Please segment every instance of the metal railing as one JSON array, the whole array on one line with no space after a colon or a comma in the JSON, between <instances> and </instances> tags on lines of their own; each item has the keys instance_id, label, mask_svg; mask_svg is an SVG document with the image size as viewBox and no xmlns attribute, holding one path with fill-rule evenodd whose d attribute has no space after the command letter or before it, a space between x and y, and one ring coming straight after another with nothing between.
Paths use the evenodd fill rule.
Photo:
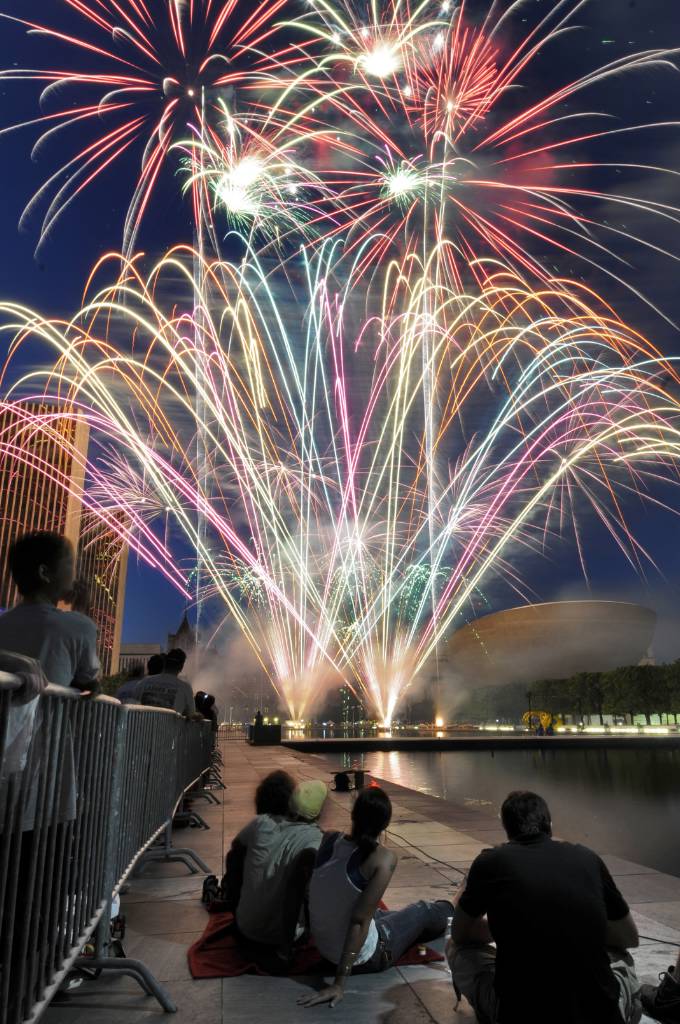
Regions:
<instances>
[{"instance_id":1,"label":"metal railing","mask_svg":"<svg viewBox=\"0 0 680 1024\"><path fill-rule=\"evenodd\" d=\"M176 1007L142 962L109 956L111 900L147 849L169 827L182 796L210 769L213 743L209 722L189 722L170 710L125 705L107 696L87 697L74 690L49 685L41 696L25 704L18 703L21 679L0 671L0 1020L5 1024L37 1020L72 966L85 964L97 970L114 969L131 975L170 1012ZM95 954L82 958L82 951L87 942L93 945Z\"/></svg>"},{"instance_id":2,"label":"metal railing","mask_svg":"<svg viewBox=\"0 0 680 1024\"><path fill-rule=\"evenodd\" d=\"M240 723L221 723L218 729L218 737L221 742L232 740L237 741L244 742L248 736L245 727Z\"/></svg>"}]
</instances>

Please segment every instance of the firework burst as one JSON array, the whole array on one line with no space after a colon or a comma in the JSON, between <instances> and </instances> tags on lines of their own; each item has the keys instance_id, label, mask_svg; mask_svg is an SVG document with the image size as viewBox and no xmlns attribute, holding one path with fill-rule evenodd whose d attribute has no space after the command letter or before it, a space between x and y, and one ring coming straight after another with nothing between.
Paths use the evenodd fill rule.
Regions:
<instances>
[{"instance_id":1,"label":"firework burst","mask_svg":"<svg viewBox=\"0 0 680 1024\"><path fill-rule=\"evenodd\" d=\"M523 589L516 558L535 556L568 534L586 564L580 519L589 507L634 565L647 557L625 524L625 496L647 494L660 477L673 480L679 443L680 410L666 383L676 371L593 295L571 283L552 282L537 291L506 270L495 273L479 296L436 287L437 335L424 365L420 292L434 288L425 268L419 280L394 266L379 314L357 324L352 294L328 289L335 248L330 245L306 267L307 324L291 329L285 295L273 290L255 255L245 264L206 263L200 275L205 291L193 295L195 253L178 248L142 279L137 263L123 261L120 279L95 293L70 325L52 323L20 308L4 306L1 320L18 345L37 338L57 351L49 379L32 373L17 389L59 398L88 421L92 438L83 501L90 512L121 533L131 547L186 594L186 577L178 568L188 551L199 551L207 588L242 630L294 719L304 718L327 685L346 680L386 723L482 586ZM439 413L435 437L426 445L428 410L422 383L430 376ZM197 470L195 437L207 438L209 473ZM192 308L201 307L197 321L182 311L180 273ZM172 281L176 305L166 309L164 278ZM123 337L135 339L126 352Z\"/></svg>"}]
</instances>

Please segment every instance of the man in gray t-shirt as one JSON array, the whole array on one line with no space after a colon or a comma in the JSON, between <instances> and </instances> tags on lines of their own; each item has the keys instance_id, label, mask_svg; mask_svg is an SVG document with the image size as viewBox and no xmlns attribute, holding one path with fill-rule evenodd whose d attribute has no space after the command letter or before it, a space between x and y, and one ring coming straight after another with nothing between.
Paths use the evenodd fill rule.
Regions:
<instances>
[{"instance_id":1,"label":"man in gray t-shirt","mask_svg":"<svg viewBox=\"0 0 680 1024\"><path fill-rule=\"evenodd\" d=\"M165 663L163 671L157 674L148 676L140 680L137 692L137 702L144 705L172 709L188 717L196 712L193 691L190 684L179 676L186 660L186 655L180 648L169 651L165 658Z\"/></svg>"},{"instance_id":2,"label":"man in gray t-shirt","mask_svg":"<svg viewBox=\"0 0 680 1024\"><path fill-rule=\"evenodd\" d=\"M76 597L85 604L84 586L74 582L74 551L69 541L60 535L46 532L37 532L20 537L11 548L9 561L13 578L22 598L20 603L0 616L0 649L33 658L39 662L47 679L52 683L67 687L73 686L81 690L97 690L100 666L96 650L97 634L95 623L79 610L64 611L56 606L61 600L77 606Z\"/></svg>"}]
</instances>

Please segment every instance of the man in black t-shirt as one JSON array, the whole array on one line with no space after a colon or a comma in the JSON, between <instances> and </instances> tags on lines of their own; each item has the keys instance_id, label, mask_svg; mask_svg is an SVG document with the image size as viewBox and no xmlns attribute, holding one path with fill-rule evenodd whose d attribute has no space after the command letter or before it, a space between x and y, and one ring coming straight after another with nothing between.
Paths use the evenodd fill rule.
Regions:
<instances>
[{"instance_id":1,"label":"man in black t-shirt","mask_svg":"<svg viewBox=\"0 0 680 1024\"><path fill-rule=\"evenodd\" d=\"M481 853L473 862L464 888L458 897L448 954L455 990L469 1000L482 1024L534 1024L631 1024L640 1018L639 985L630 955L624 949L638 945L638 933L627 905L601 858L585 847L552 840L550 812L543 798L531 792L512 792L502 806L501 817L509 842Z\"/></svg>"}]
</instances>

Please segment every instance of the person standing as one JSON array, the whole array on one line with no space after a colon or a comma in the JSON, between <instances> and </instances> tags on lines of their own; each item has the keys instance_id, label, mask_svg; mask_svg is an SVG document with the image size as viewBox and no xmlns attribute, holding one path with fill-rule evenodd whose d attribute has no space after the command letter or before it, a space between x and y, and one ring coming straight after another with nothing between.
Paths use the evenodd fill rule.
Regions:
<instances>
[{"instance_id":1,"label":"person standing","mask_svg":"<svg viewBox=\"0 0 680 1024\"><path fill-rule=\"evenodd\" d=\"M514 790L504 801L500 814L509 842L481 852L472 864L465 885L458 895L447 953L456 994L465 996L482 1024L625 1024L633 1024L640 1019L639 983L627 948L638 946L638 932L627 905L601 858L586 847L553 840L551 816L546 803L537 793Z\"/></svg>"},{"instance_id":2,"label":"person standing","mask_svg":"<svg viewBox=\"0 0 680 1024\"><path fill-rule=\"evenodd\" d=\"M157 675L163 671L164 665L164 657L158 653L150 656L147 662L147 677L143 677L141 670L135 675L131 675L119 688L116 694L117 699L124 703L138 703L139 693L142 682L149 676Z\"/></svg>"},{"instance_id":3,"label":"person standing","mask_svg":"<svg viewBox=\"0 0 680 1024\"><path fill-rule=\"evenodd\" d=\"M9 553L10 572L21 597L20 603L0 616L0 648L35 659L41 666L47 679L52 683L85 691L97 690L101 669L97 653L97 632L95 624L87 614L87 588L83 581L75 581L75 554L70 541L57 533L40 531L23 535L14 542ZM71 603L71 610L63 610L58 607L59 602Z\"/></svg>"},{"instance_id":4,"label":"person standing","mask_svg":"<svg viewBox=\"0 0 680 1024\"><path fill-rule=\"evenodd\" d=\"M165 657L163 670L153 675L149 675L140 681L137 696L139 704L172 709L189 718L196 715L193 691L189 682L181 678L180 674L186 661L186 653L177 647L169 651Z\"/></svg>"}]
</instances>

